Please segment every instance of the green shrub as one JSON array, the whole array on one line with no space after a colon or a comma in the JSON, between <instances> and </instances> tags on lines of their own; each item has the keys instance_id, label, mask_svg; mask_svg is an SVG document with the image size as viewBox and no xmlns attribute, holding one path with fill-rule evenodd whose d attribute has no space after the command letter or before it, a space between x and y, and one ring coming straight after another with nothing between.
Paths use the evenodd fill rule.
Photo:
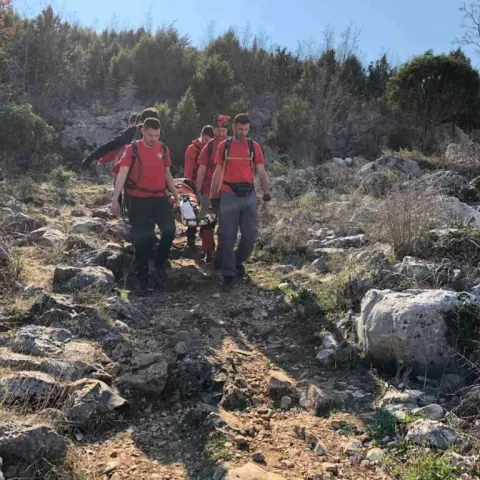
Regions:
<instances>
[{"instance_id":1,"label":"green shrub","mask_svg":"<svg viewBox=\"0 0 480 480\"><path fill-rule=\"evenodd\" d=\"M61 188L65 188L69 186L75 178L75 173L68 169L63 166L59 166L51 171L50 175L52 180L55 185Z\"/></svg>"},{"instance_id":2,"label":"green shrub","mask_svg":"<svg viewBox=\"0 0 480 480\"><path fill-rule=\"evenodd\" d=\"M420 457L410 466L408 474L405 478L405 480L448 480L456 478L453 474L453 469L451 464L442 458L436 458L432 453L424 457Z\"/></svg>"},{"instance_id":3,"label":"green shrub","mask_svg":"<svg viewBox=\"0 0 480 480\"><path fill-rule=\"evenodd\" d=\"M376 410L374 417L372 421L367 427L367 432L371 439L377 441L382 441L386 436L393 438L396 436L396 425L397 421L395 416L390 411L380 408Z\"/></svg>"},{"instance_id":4,"label":"green shrub","mask_svg":"<svg viewBox=\"0 0 480 480\"><path fill-rule=\"evenodd\" d=\"M17 105L15 104L7 104L5 105L0 105L0 143L3 147L4 153L2 160L3 165L8 169L16 168L20 169L39 168L45 166L42 160L43 156L51 152L53 146L54 134L54 129L50 126L39 116L32 111L32 106L28 104Z\"/></svg>"}]
</instances>

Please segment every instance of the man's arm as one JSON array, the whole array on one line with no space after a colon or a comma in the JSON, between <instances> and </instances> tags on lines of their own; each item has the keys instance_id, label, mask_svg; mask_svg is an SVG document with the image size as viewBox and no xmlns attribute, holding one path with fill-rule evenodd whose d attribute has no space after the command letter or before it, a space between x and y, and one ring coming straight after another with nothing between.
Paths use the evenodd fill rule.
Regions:
<instances>
[{"instance_id":1,"label":"man's arm","mask_svg":"<svg viewBox=\"0 0 480 480\"><path fill-rule=\"evenodd\" d=\"M112 214L116 216L120 216L120 206L118 202L119 197L124 187L125 182L129 173L130 167L128 166L122 166L119 170L115 183L114 191L112 200L111 209Z\"/></svg>"},{"instance_id":2,"label":"man's arm","mask_svg":"<svg viewBox=\"0 0 480 480\"><path fill-rule=\"evenodd\" d=\"M263 163L261 163L256 165L256 169L259 177L260 182L264 195L269 195L269 183L267 174ZM267 215L269 214L269 210L270 200L263 200L262 205L263 212Z\"/></svg>"},{"instance_id":3,"label":"man's arm","mask_svg":"<svg viewBox=\"0 0 480 480\"><path fill-rule=\"evenodd\" d=\"M137 126L133 126L125 130L119 135L110 141L106 143L101 146L96 150L87 156L82 162L82 168L85 170L90 166L93 161L103 156L112 151L120 148L131 143L134 137Z\"/></svg>"},{"instance_id":4,"label":"man's arm","mask_svg":"<svg viewBox=\"0 0 480 480\"><path fill-rule=\"evenodd\" d=\"M199 165L198 172L197 170L196 186L196 190L197 192L201 192L206 174L207 168L205 165Z\"/></svg>"},{"instance_id":5,"label":"man's arm","mask_svg":"<svg viewBox=\"0 0 480 480\"><path fill-rule=\"evenodd\" d=\"M179 207L180 205L180 200L175 186L175 182L171 173L170 168L171 167L166 167L165 169L165 173L166 183L169 190L172 194L173 194L176 206Z\"/></svg>"},{"instance_id":6,"label":"man's arm","mask_svg":"<svg viewBox=\"0 0 480 480\"><path fill-rule=\"evenodd\" d=\"M269 192L269 183L267 174L265 168L264 164L257 164L256 167L256 171L257 171L261 186L264 194L268 194Z\"/></svg>"},{"instance_id":7,"label":"man's arm","mask_svg":"<svg viewBox=\"0 0 480 480\"><path fill-rule=\"evenodd\" d=\"M223 166L221 165L217 165L213 175L211 187L210 198L214 199L219 197L219 192L221 179L223 171Z\"/></svg>"}]
</instances>

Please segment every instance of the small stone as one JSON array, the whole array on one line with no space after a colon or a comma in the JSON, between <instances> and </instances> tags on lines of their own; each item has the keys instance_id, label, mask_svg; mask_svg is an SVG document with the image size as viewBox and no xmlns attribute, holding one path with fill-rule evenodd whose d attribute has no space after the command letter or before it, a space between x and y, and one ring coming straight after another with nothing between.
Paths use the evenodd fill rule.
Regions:
<instances>
[{"instance_id":1,"label":"small stone","mask_svg":"<svg viewBox=\"0 0 480 480\"><path fill-rule=\"evenodd\" d=\"M331 349L322 349L316 356L316 360L318 360L321 364L326 365L332 360L335 355L335 350Z\"/></svg>"},{"instance_id":2,"label":"small stone","mask_svg":"<svg viewBox=\"0 0 480 480\"><path fill-rule=\"evenodd\" d=\"M338 343L333 334L329 332L328 332L321 336L322 340L322 345L324 349L331 349L335 350L338 346Z\"/></svg>"},{"instance_id":3,"label":"small stone","mask_svg":"<svg viewBox=\"0 0 480 480\"><path fill-rule=\"evenodd\" d=\"M280 463L283 468L291 469L295 468L295 463L289 460L282 460Z\"/></svg>"},{"instance_id":4,"label":"small stone","mask_svg":"<svg viewBox=\"0 0 480 480\"><path fill-rule=\"evenodd\" d=\"M327 261L325 257L319 257L313 261L311 265L318 271L321 273L324 273L328 271Z\"/></svg>"},{"instance_id":5,"label":"small stone","mask_svg":"<svg viewBox=\"0 0 480 480\"><path fill-rule=\"evenodd\" d=\"M105 475L109 475L109 474L114 472L118 467L119 466L119 462L115 460L113 460L109 462L103 472Z\"/></svg>"},{"instance_id":6,"label":"small stone","mask_svg":"<svg viewBox=\"0 0 480 480\"><path fill-rule=\"evenodd\" d=\"M413 410L412 413L415 415L419 415L426 419L435 420L439 420L443 418L445 414L445 410L440 405L436 404L431 404L424 407L418 408Z\"/></svg>"},{"instance_id":7,"label":"small stone","mask_svg":"<svg viewBox=\"0 0 480 480\"><path fill-rule=\"evenodd\" d=\"M367 452L366 459L367 460L371 462L377 462L380 458L384 456L385 453L382 449L378 448L372 448Z\"/></svg>"},{"instance_id":8,"label":"small stone","mask_svg":"<svg viewBox=\"0 0 480 480\"><path fill-rule=\"evenodd\" d=\"M177 343L174 349L175 353L178 355L186 355L189 351L190 349L186 343L182 341L181 341Z\"/></svg>"},{"instance_id":9,"label":"small stone","mask_svg":"<svg viewBox=\"0 0 480 480\"><path fill-rule=\"evenodd\" d=\"M257 463L265 463L265 457L263 453L259 451L256 451L252 456L252 460L256 462Z\"/></svg>"},{"instance_id":10,"label":"small stone","mask_svg":"<svg viewBox=\"0 0 480 480\"><path fill-rule=\"evenodd\" d=\"M318 439L314 449L313 451L315 455L319 456L323 456L327 455L328 451L326 446L322 441Z\"/></svg>"},{"instance_id":11,"label":"small stone","mask_svg":"<svg viewBox=\"0 0 480 480\"><path fill-rule=\"evenodd\" d=\"M236 435L238 436L235 436L234 440L238 447L239 446L245 446L249 444L250 442L250 440L245 437L241 435Z\"/></svg>"},{"instance_id":12,"label":"small stone","mask_svg":"<svg viewBox=\"0 0 480 480\"><path fill-rule=\"evenodd\" d=\"M355 453L360 449L362 448L362 444L361 440L353 439L349 441L343 446L343 451L348 454Z\"/></svg>"},{"instance_id":13,"label":"small stone","mask_svg":"<svg viewBox=\"0 0 480 480\"><path fill-rule=\"evenodd\" d=\"M281 399L280 406L281 409L285 410L289 408L292 404L293 402L292 398L287 396L283 396Z\"/></svg>"},{"instance_id":14,"label":"small stone","mask_svg":"<svg viewBox=\"0 0 480 480\"><path fill-rule=\"evenodd\" d=\"M281 371L270 371L269 374L268 384L269 386L269 393L272 398L280 398L284 395L289 393L293 391L294 385L294 381Z\"/></svg>"},{"instance_id":15,"label":"small stone","mask_svg":"<svg viewBox=\"0 0 480 480\"><path fill-rule=\"evenodd\" d=\"M325 462L321 464L321 466L323 471L336 474L338 473L338 465L333 463Z\"/></svg>"}]
</instances>

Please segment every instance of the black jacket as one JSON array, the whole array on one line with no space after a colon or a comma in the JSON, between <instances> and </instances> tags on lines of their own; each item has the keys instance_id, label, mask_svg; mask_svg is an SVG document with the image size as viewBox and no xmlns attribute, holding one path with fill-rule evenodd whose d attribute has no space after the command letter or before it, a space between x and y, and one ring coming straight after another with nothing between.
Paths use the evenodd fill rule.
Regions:
<instances>
[{"instance_id":1,"label":"black jacket","mask_svg":"<svg viewBox=\"0 0 480 480\"><path fill-rule=\"evenodd\" d=\"M89 155L82 161L82 169L86 170L91 164L95 160L102 157L112 151L121 148L121 147L130 144L134 140L137 130L142 125L136 125L128 128L119 134L118 136L102 145ZM140 136L141 139L141 133Z\"/></svg>"}]
</instances>

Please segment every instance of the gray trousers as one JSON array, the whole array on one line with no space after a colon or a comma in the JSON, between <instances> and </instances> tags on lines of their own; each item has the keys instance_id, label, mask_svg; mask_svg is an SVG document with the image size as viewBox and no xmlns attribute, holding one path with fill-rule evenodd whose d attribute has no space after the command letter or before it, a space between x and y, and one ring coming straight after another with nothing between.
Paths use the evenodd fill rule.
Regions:
<instances>
[{"instance_id":1,"label":"gray trousers","mask_svg":"<svg viewBox=\"0 0 480 480\"><path fill-rule=\"evenodd\" d=\"M230 193L222 192L220 200L220 240L221 272L223 277L232 277L236 276L236 266L244 263L249 257L253 250L257 236L258 210L257 197L254 190L250 195L244 197L240 197ZM234 252L235 244L237 239L238 229L240 229L241 237L237 248Z\"/></svg>"}]
</instances>

